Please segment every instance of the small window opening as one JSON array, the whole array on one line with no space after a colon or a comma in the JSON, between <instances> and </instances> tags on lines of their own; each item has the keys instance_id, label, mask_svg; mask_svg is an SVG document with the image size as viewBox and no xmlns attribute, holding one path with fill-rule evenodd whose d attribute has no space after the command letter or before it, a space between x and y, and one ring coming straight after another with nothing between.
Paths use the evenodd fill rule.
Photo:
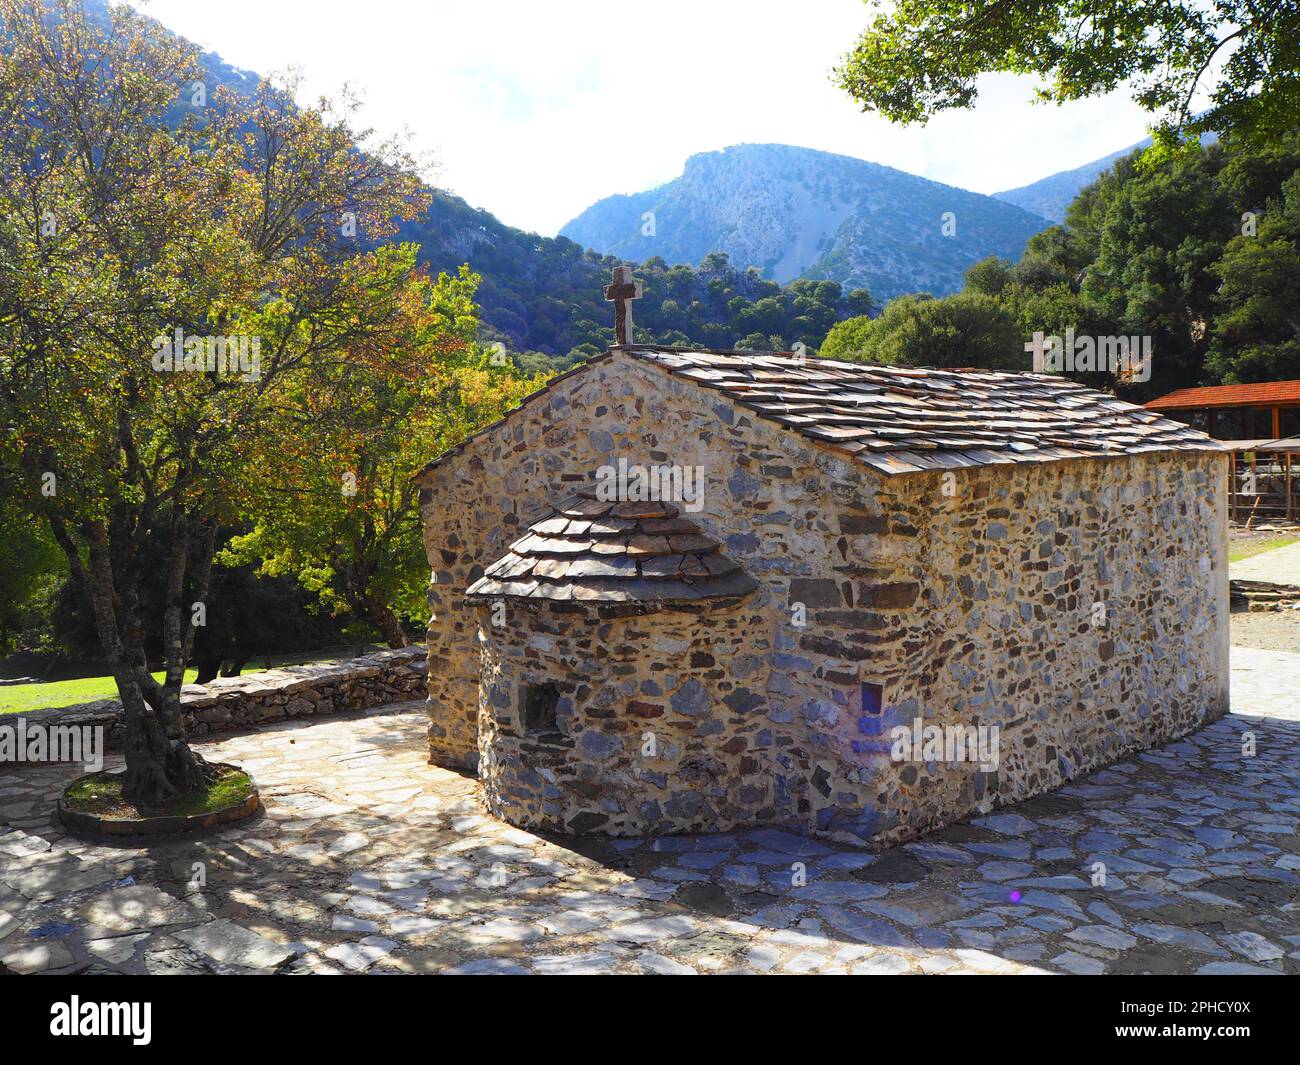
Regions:
<instances>
[{"instance_id":1,"label":"small window opening","mask_svg":"<svg viewBox=\"0 0 1300 1065\"><path fill-rule=\"evenodd\" d=\"M525 732L531 735L553 733L558 731L556 716L559 693L557 685L553 683L531 684L524 687L522 695L522 721Z\"/></svg>"},{"instance_id":2,"label":"small window opening","mask_svg":"<svg viewBox=\"0 0 1300 1065\"><path fill-rule=\"evenodd\" d=\"M883 686L875 683L865 682L861 684L861 702L863 714L876 715L881 714L883 697Z\"/></svg>"}]
</instances>

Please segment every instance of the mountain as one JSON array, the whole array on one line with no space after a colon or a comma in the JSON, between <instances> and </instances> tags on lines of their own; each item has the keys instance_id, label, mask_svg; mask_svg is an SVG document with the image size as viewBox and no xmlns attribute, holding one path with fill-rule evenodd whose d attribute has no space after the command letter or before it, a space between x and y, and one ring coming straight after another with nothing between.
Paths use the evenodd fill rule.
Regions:
<instances>
[{"instance_id":1,"label":"mountain","mask_svg":"<svg viewBox=\"0 0 1300 1065\"><path fill-rule=\"evenodd\" d=\"M1056 173L1028 185L991 194L996 198L1020 207L1056 223L1063 223L1068 207L1078 194L1121 159L1152 144L1150 137L1125 148L1073 169ZM1215 142L1218 135L1208 132L1200 138L1203 145Z\"/></svg>"},{"instance_id":2,"label":"mountain","mask_svg":"<svg viewBox=\"0 0 1300 1065\"><path fill-rule=\"evenodd\" d=\"M612 343L612 314L601 292L622 257L635 261L646 292L634 309L638 341L779 349L800 342L815 350L833 323L869 308L865 287L878 306L893 295L922 289L938 294L959 289L964 267L990 253L1017 259L1027 238L1047 223L1012 205L844 156L773 145L749 145L691 158L682 179L649 193L603 200L553 239L514 228L456 196L437 189L426 217L402 226L399 238L419 243L421 261L435 271L453 272L466 261L483 278L478 294L485 340L502 340L513 352L537 352L559 367ZM640 234L643 212L655 210L657 239L629 249L582 237L580 223L603 214L615 235ZM231 66L213 52L199 53L210 95L221 84L247 95L257 84L257 75ZM106 0L84 0L88 16L102 24L108 20ZM939 219L946 210L955 213L956 236L942 237ZM657 207L661 193L674 187L695 195ZM691 234L706 233L678 255L670 248ZM733 254L712 257L704 268L672 264L697 263L714 251ZM746 265L768 265L766 280ZM695 213L677 213L689 201ZM721 235L709 240L710 227Z\"/></svg>"},{"instance_id":3,"label":"mountain","mask_svg":"<svg viewBox=\"0 0 1300 1065\"><path fill-rule=\"evenodd\" d=\"M1016 260L1030 237L1048 226L1045 220L1011 204L856 158L786 145L746 144L690 156L681 176L653 190L604 198L564 226L560 234L586 246L638 262L656 255L671 263L699 263L708 252L725 251L738 266L756 265L764 276L783 284L797 278L832 279L848 287L865 287L879 300L919 290L941 295L960 290L964 269L990 254ZM945 236L942 219L951 211L956 233Z\"/></svg>"},{"instance_id":4,"label":"mountain","mask_svg":"<svg viewBox=\"0 0 1300 1065\"><path fill-rule=\"evenodd\" d=\"M420 261L433 271L454 273L465 262L482 278L477 294L484 341L502 341L514 353L530 353L520 360L534 369L562 367L613 343L613 312L602 296L620 259L594 252L564 237L549 238L508 226L491 214L446 191L434 189L431 206L421 218L400 224L397 239L418 243ZM645 290L634 311L637 339L644 342L694 344L716 347L784 347L800 341L815 350L834 323L868 308L863 295L843 292L838 285L810 284L785 289L731 266L724 257L705 271L661 263L642 263L636 268ZM209 98L220 85L247 96L256 90L258 75L233 67L214 52L197 50ZM107 0L82 0L88 19L104 28L110 21ZM171 107L168 119L177 124L190 110L184 97ZM146 16L163 34L172 32Z\"/></svg>"},{"instance_id":5,"label":"mountain","mask_svg":"<svg viewBox=\"0 0 1300 1065\"><path fill-rule=\"evenodd\" d=\"M1066 211L1079 192L1094 181L1117 161L1137 150L1149 146L1151 142L1150 138L1074 169L1056 173L1031 184L993 194L994 198L1013 204L1056 223L1064 223Z\"/></svg>"}]
</instances>

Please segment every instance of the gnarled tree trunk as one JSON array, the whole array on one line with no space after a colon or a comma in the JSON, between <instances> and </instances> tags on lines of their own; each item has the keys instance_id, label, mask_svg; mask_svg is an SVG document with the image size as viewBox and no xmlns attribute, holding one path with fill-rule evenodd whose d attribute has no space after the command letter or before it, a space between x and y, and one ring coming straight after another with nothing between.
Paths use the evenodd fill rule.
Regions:
<instances>
[{"instance_id":1,"label":"gnarled tree trunk","mask_svg":"<svg viewBox=\"0 0 1300 1065\"><path fill-rule=\"evenodd\" d=\"M208 764L187 745L180 700L185 660L192 644L194 625L183 614L182 594L190 541L184 513L173 515L171 552L167 566L167 599L164 623L165 680L161 685L150 673L144 648L144 629L137 592L139 578L130 536L120 520L89 523L80 530L87 544L87 565L65 527L53 520L54 534L91 609L99 639L110 664L124 711L126 775L123 784L123 798L145 805L159 804L172 796L196 790L212 779ZM200 601L206 593L216 529L207 529L193 592Z\"/></svg>"}]
</instances>

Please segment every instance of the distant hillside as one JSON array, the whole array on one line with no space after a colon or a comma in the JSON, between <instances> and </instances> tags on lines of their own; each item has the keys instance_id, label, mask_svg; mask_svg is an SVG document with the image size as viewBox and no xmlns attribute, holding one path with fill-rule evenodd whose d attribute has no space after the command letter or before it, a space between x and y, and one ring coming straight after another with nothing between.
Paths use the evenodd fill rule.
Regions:
<instances>
[{"instance_id":1,"label":"distant hillside","mask_svg":"<svg viewBox=\"0 0 1300 1065\"><path fill-rule=\"evenodd\" d=\"M995 198L1008 202L1056 223L1063 223L1068 207L1078 194L1120 159L1151 145L1151 139L1147 138L1130 146L1073 169L1056 173L1031 184L992 194ZM1202 144L1212 143L1218 138L1213 134L1206 134L1202 139Z\"/></svg>"},{"instance_id":2,"label":"distant hillside","mask_svg":"<svg viewBox=\"0 0 1300 1065\"><path fill-rule=\"evenodd\" d=\"M492 214L442 190L436 190L426 216L401 226L399 238L420 244L420 260L435 271L455 272L465 262L483 278L478 294L485 339L503 341L513 351L558 356L560 365L613 343L613 313L602 293L619 258L593 252L564 237L547 238L505 225ZM723 255L706 270L670 266L666 262L639 263L636 275L645 283L645 294L634 309L637 340L725 347L744 344L765 349L803 343L815 350L834 322L867 309L862 295L842 291L839 286L807 284L785 289L730 265ZM199 52L210 97L219 84L248 95L256 88L258 75L235 68L214 53ZM107 24L105 0L85 0L89 18ZM189 112L187 103L178 100L171 117L176 121Z\"/></svg>"},{"instance_id":3,"label":"distant hillside","mask_svg":"<svg viewBox=\"0 0 1300 1065\"><path fill-rule=\"evenodd\" d=\"M941 294L959 289L963 268L991 253L1016 260L1028 238L1046 222L1006 203L848 157L783 146L746 146L692 157L682 178L656 191L601 201L554 239L516 229L457 197L438 190L425 218L402 227L401 237L421 244L421 259L435 270L453 271L466 262L484 278L478 294L487 339L502 339L513 351L558 356L560 365L612 342L612 313L601 291L622 258L636 263L647 292L634 311L638 340L726 347L781 348L801 342L815 350L833 323L869 308L865 287L878 306L894 295L919 290ZM206 52L200 53L210 94L218 83L248 94L258 77ZM656 211L656 239L641 241L642 213ZM939 218L948 210L956 215L956 236L942 237ZM595 241L578 232L587 222L619 239ZM85 0L91 18L107 19L105 0ZM673 264L696 264L715 251L705 268Z\"/></svg>"},{"instance_id":4,"label":"distant hillside","mask_svg":"<svg viewBox=\"0 0 1300 1065\"><path fill-rule=\"evenodd\" d=\"M723 251L739 266L757 266L763 276L784 284L796 278L831 279L849 287L864 287L880 300L918 290L942 295L960 289L965 268L989 255L1018 259L1029 237L1047 227L1045 219L994 198L934 182L879 164L810 149L771 144L736 146L689 157L681 176L651 191L604 198L563 227L561 235L603 252L639 261L657 255L671 263L698 264L708 252ZM955 235L944 235L941 221L948 211L955 217Z\"/></svg>"},{"instance_id":5,"label":"distant hillside","mask_svg":"<svg viewBox=\"0 0 1300 1065\"><path fill-rule=\"evenodd\" d=\"M1149 146L1152 141L1148 140L1113 153L1074 169L1057 173L1025 186L992 194L995 198L1008 202L1056 223L1063 223L1067 209L1078 193L1119 160L1136 150Z\"/></svg>"}]
</instances>

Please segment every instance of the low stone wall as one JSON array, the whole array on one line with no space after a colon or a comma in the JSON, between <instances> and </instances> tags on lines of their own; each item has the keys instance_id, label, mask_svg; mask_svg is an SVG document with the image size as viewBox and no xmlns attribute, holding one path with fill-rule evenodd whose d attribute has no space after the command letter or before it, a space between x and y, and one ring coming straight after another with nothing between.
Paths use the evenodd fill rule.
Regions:
<instances>
[{"instance_id":1,"label":"low stone wall","mask_svg":"<svg viewBox=\"0 0 1300 1065\"><path fill-rule=\"evenodd\" d=\"M207 685L187 685L181 693L185 724L190 738L251 728L269 722L364 709L424 697L426 653L424 647L410 647L345 660L276 669L230 678L220 678ZM30 725L97 726L106 728L106 747L120 750L125 732L122 704L114 699L67 707L43 709L0 717L0 725L17 727L20 717Z\"/></svg>"},{"instance_id":2,"label":"low stone wall","mask_svg":"<svg viewBox=\"0 0 1300 1065\"><path fill-rule=\"evenodd\" d=\"M1259 581L1234 579L1230 581L1230 599L1232 612L1258 612L1296 609L1300 609L1300 587Z\"/></svg>"}]
</instances>

